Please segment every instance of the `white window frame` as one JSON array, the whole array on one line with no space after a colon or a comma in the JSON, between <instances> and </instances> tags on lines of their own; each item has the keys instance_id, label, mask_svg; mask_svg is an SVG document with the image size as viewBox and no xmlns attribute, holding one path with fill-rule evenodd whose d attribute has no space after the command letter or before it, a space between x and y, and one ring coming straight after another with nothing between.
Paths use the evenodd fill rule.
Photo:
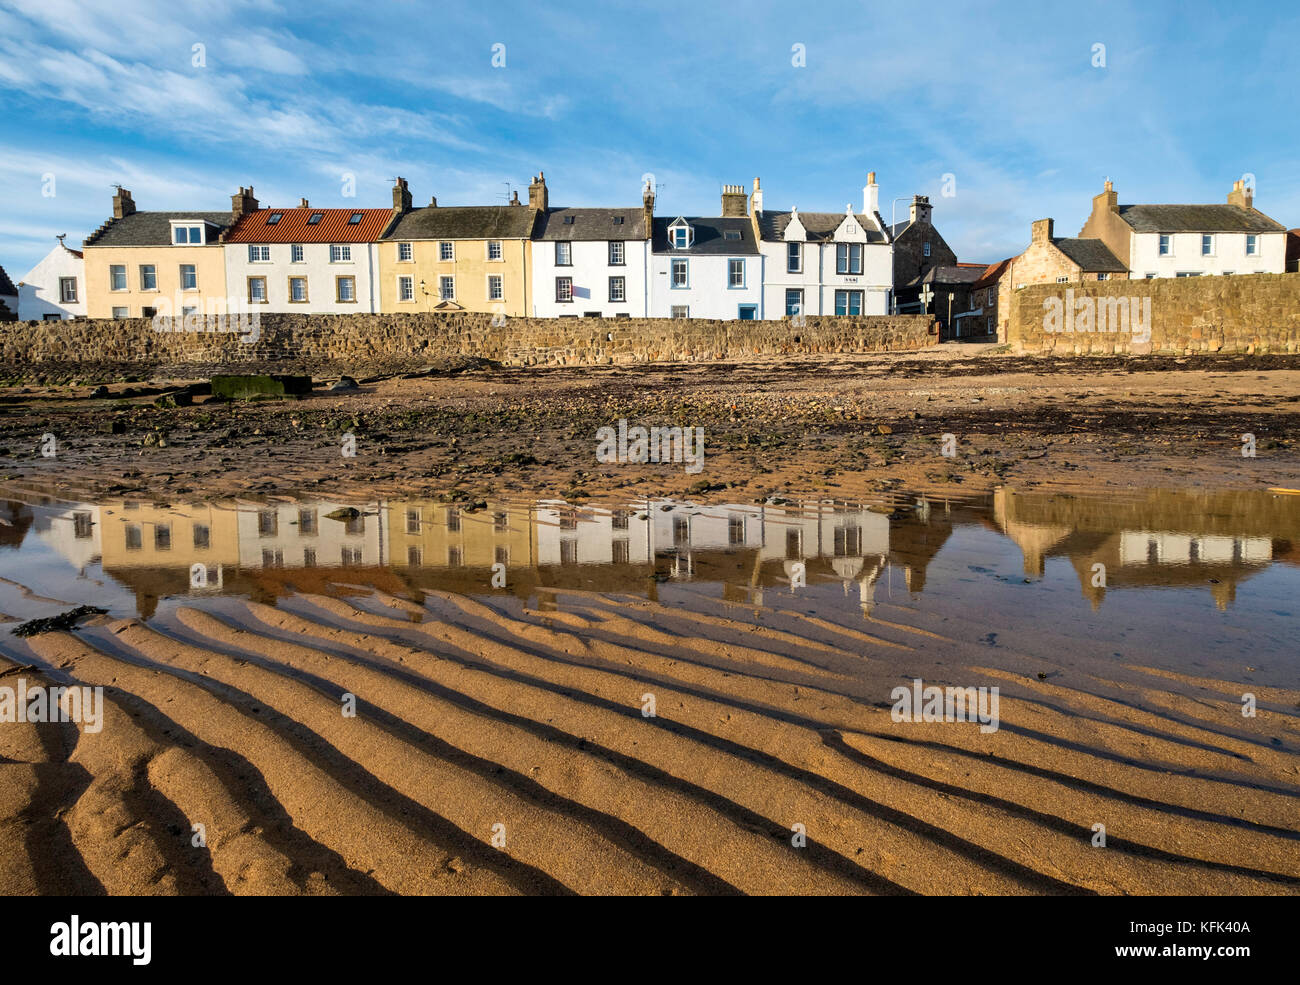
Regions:
<instances>
[{"instance_id":1,"label":"white window frame","mask_svg":"<svg viewBox=\"0 0 1300 985\"><path fill-rule=\"evenodd\" d=\"M180 264L178 271L178 281L181 291L199 291L199 286L197 272L197 266L194 264ZM186 287L186 273L187 267L193 276L193 287Z\"/></svg>"},{"instance_id":2,"label":"white window frame","mask_svg":"<svg viewBox=\"0 0 1300 985\"><path fill-rule=\"evenodd\" d=\"M727 263L727 286L729 290L743 290L746 286L746 266L744 258L728 258ZM734 282L733 264L739 264L739 283Z\"/></svg>"},{"instance_id":3,"label":"white window frame","mask_svg":"<svg viewBox=\"0 0 1300 985\"><path fill-rule=\"evenodd\" d=\"M675 290L688 290L690 286L689 265L689 260L686 258L670 258L670 289ZM682 274L682 281L679 285L677 274L679 267L679 263Z\"/></svg>"},{"instance_id":4,"label":"white window frame","mask_svg":"<svg viewBox=\"0 0 1300 985\"><path fill-rule=\"evenodd\" d=\"M690 319L690 309L689 305L672 305L670 308L670 317L674 319Z\"/></svg>"},{"instance_id":5,"label":"white window frame","mask_svg":"<svg viewBox=\"0 0 1300 985\"><path fill-rule=\"evenodd\" d=\"M1171 234L1158 234L1157 239L1157 255L1161 257L1168 257L1174 255L1173 248L1173 238Z\"/></svg>"},{"instance_id":6,"label":"white window frame","mask_svg":"<svg viewBox=\"0 0 1300 985\"><path fill-rule=\"evenodd\" d=\"M269 302L267 279L265 275L248 276L246 285L247 301L250 304L264 304ZM260 282L261 288L261 297L254 297L254 284Z\"/></svg>"},{"instance_id":7,"label":"white window frame","mask_svg":"<svg viewBox=\"0 0 1300 985\"><path fill-rule=\"evenodd\" d=\"M110 292L122 292L129 291L129 286L125 264L110 264L109 269ZM119 271L121 276L121 287L117 286Z\"/></svg>"},{"instance_id":8,"label":"white window frame","mask_svg":"<svg viewBox=\"0 0 1300 985\"><path fill-rule=\"evenodd\" d=\"M556 303L567 304L573 302L573 278L570 276L557 276L555 279L555 299ZM567 285L567 291L562 291L562 285Z\"/></svg>"},{"instance_id":9,"label":"white window frame","mask_svg":"<svg viewBox=\"0 0 1300 985\"><path fill-rule=\"evenodd\" d=\"M439 241L439 262L455 262L455 246L454 242L448 241Z\"/></svg>"},{"instance_id":10,"label":"white window frame","mask_svg":"<svg viewBox=\"0 0 1300 985\"><path fill-rule=\"evenodd\" d=\"M625 241L609 241L608 246L608 265L615 266L624 266L626 262Z\"/></svg>"},{"instance_id":11,"label":"white window frame","mask_svg":"<svg viewBox=\"0 0 1300 985\"><path fill-rule=\"evenodd\" d=\"M305 263L305 249L303 244L291 244L291 263Z\"/></svg>"},{"instance_id":12,"label":"white window frame","mask_svg":"<svg viewBox=\"0 0 1300 985\"><path fill-rule=\"evenodd\" d=\"M1201 234L1200 238L1201 242L1200 249L1200 255L1203 257L1213 257L1216 255L1215 250L1215 236L1212 234Z\"/></svg>"},{"instance_id":13,"label":"white window frame","mask_svg":"<svg viewBox=\"0 0 1300 985\"><path fill-rule=\"evenodd\" d=\"M266 244L248 244L248 263L269 263L271 259L270 254L270 246Z\"/></svg>"},{"instance_id":14,"label":"white window frame","mask_svg":"<svg viewBox=\"0 0 1300 985\"><path fill-rule=\"evenodd\" d=\"M343 303L348 304L357 303L357 297L355 279L355 275L336 275L335 280L336 284L335 303ZM352 296L349 298L342 297L342 285L346 282L350 283Z\"/></svg>"},{"instance_id":15,"label":"white window frame","mask_svg":"<svg viewBox=\"0 0 1300 985\"><path fill-rule=\"evenodd\" d=\"M504 252L503 245L501 240L488 240L486 243L486 258L488 262L504 262ZM493 255L494 251L496 255Z\"/></svg>"},{"instance_id":16,"label":"white window frame","mask_svg":"<svg viewBox=\"0 0 1300 985\"><path fill-rule=\"evenodd\" d=\"M352 263L351 244L339 244L335 243L330 245L330 263Z\"/></svg>"},{"instance_id":17,"label":"white window frame","mask_svg":"<svg viewBox=\"0 0 1300 985\"><path fill-rule=\"evenodd\" d=\"M796 241L787 242L786 273L803 273L803 244Z\"/></svg>"},{"instance_id":18,"label":"white window frame","mask_svg":"<svg viewBox=\"0 0 1300 985\"><path fill-rule=\"evenodd\" d=\"M567 267L572 266L572 243L568 241L556 240L554 248L554 265L558 267Z\"/></svg>"},{"instance_id":19,"label":"white window frame","mask_svg":"<svg viewBox=\"0 0 1300 985\"><path fill-rule=\"evenodd\" d=\"M74 275L73 277L59 277L59 295L61 304L74 304L78 303L78 290L77 279ZM69 284L71 287L70 293L68 290Z\"/></svg>"},{"instance_id":20,"label":"white window frame","mask_svg":"<svg viewBox=\"0 0 1300 985\"><path fill-rule=\"evenodd\" d=\"M500 274L488 274L486 292L488 301L504 301L504 277ZM496 294L493 293L494 281L496 286Z\"/></svg>"},{"instance_id":21,"label":"white window frame","mask_svg":"<svg viewBox=\"0 0 1300 985\"><path fill-rule=\"evenodd\" d=\"M439 280L439 297L440 301L456 301L455 279L454 275L440 275Z\"/></svg>"},{"instance_id":22,"label":"white window frame","mask_svg":"<svg viewBox=\"0 0 1300 985\"><path fill-rule=\"evenodd\" d=\"M410 242L399 242L397 245L397 261L404 263L413 262L413 244Z\"/></svg>"},{"instance_id":23,"label":"white window frame","mask_svg":"<svg viewBox=\"0 0 1300 985\"><path fill-rule=\"evenodd\" d=\"M608 277L608 286L607 297L609 303L625 303L627 299L626 292L626 277L622 275L616 275ZM616 293L615 287L616 283L618 288Z\"/></svg>"},{"instance_id":24,"label":"white window frame","mask_svg":"<svg viewBox=\"0 0 1300 985\"><path fill-rule=\"evenodd\" d=\"M310 293L308 279L305 275L293 275L288 278L287 289L288 287L288 303L300 304L309 303ZM294 281L302 281L303 289L303 296L300 300L294 297Z\"/></svg>"},{"instance_id":25,"label":"white window frame","mask_svg":"<svg viewBox=\"0 0 1300 985\"><path fill-rule=\"evenodd\" d=\"M112 319L124 319L129 318L129 308L125 306L116 306L112 308Z\"/></svg>"},{"instance_id":26,"label":"white window frame","mask_svg":"<svg viewBox=\"0 0 1300 985\"><path fill-rule=\"evenodd\" d=\"M399 275L397 278L397 301L400 303L415 303L415 285L413 275Z\"/></svg>"},{"instance_id":27,"label":"white window frame","mask_svg":"<svg viewBox=\"0 0 1300 985\"><path fill-rule=\"evenodd\" d=\"M157 269L155 264L140 264L138 270L140 281L140 292L157 292ZM146 285L145 274L146 269L152 271L153 283L152 287Z\"/></svg>"},{"instance_id":28,"label":"white window frame","mask_svg":"<svg viewBox=\"0 0 1300 985\"><path fill-rule=\"evenodd\" d=\"M1247 234L1245 238L1246 239L1245 248L1245 255L1250 256L1259 256L1259 249L1258 238L1256 234Z\"/></svg>"}]
</instances>

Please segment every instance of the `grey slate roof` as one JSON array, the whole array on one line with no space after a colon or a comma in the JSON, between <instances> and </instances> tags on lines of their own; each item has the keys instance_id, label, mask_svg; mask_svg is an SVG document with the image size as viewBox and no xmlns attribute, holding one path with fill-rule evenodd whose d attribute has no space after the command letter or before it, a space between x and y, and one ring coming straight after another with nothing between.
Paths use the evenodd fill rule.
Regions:
<instances>
[{"instance_id":1,"label":"grey slate roof","mask_svg":"<svg viewBox=\"0 0 1300 985\"><path fill-rule=\"evenodd\" d=\"M525 239L531 237L538 211L525 206L428 206L414 209L400 217L380 239L386 240Z\"/></svg>"},{"instance_id":2,"label":"grey slate roof","mask_svg":"<svg viewBox=\"0 0 1300 985\"><path fill-rule=\"evenodd\" d=\"M1155 233L1200 232L1285 232L1285 227L1259 212L1234 205L1120 204L1118 208L1120 217L1136 232Z\"/></svg>"},{"instance_id":3,"label":"grey slate roof","mask_svg":"<svg viewBox=\"0 0 1300 985\"><path fill-rule=\"evenodd\" d=\"M807 233L810 242L830 241L847 213L801 212L797 214ZM759 217L760 233L764 241L781 241L791 220L792 212L763 211ZM883 219L876 213L873 219L864 214L854 214L857 221L866 234L868 243L884 243L889 241L874 224L877 220L884 227Z\"/></svg>"},{"instance_id":4,"label":"grey slate roof","mask_svg":"<svg viewBox=\"0 0 1300 985\"><path fill-rule=\"evenodd\" d=\"M88 246L171 246L171 220L197 220L215 224L206 228L206 244L216 244L219 236L231 223L232 212L136 212L121 219L113 220L91 235L84 243Z\"/></svg>"},{"instance_id":5,"label":"grey slate roof","mask_svg":"<svg viewBox=\"0 0 1300 985\"><path fill-rule=\"evenodd\" d=\"M1126 272L1127 268L1100 239L1086 238L1053 238L1052 243L1086 272Z\"/></svg>"},{"instance_id":6,"label":"grey slate roof","mask_svg":"<svg viewBox=\"0 0 1300 985\"><path fill-rule=\"evenodd\" d=\"M678 218L656 217L653 222L652 252L677 255L757 255L759 251L750 218L746 217L682 217L694 228L694 240L691 246L685 249L675 249L669 246L667 229ZM725 239L725 231L739 231L739 239Z\"/></svg>"},{"instance_id":7,"label":"grey slate roof","mask_svg":"<svg viewBox=\"0 0 1300 985\"><path fill-rule=\"evenodd\" d=\"M985 265L973 266L937 265L927 270L924 274L920 274L907 281L904 287L917 287L926 283L947 285L973 283L981 278L988 269Z\"/></svg>"},{"instance_id":8,"label":"grey slate roof","mask_svg":"<svg viewBox=\"0 0 1300 985\"><path fill-rule=\"evenodd\" d=\"M18 296L18 291L3 268L4 267L0 267L0 296Z\"/></svg>"},{"instance_id":9,"label":"grey slate roof","mask_svg":"<svg viewBox=\"0 0 1300 985\"><path fill-rule=\"evenodd\" d=\"M552 208L539 215L533 238L537 240L597 241L620 240L642 240L646 238L644 211L640 208Z\"/></svg>"}]
</instances>

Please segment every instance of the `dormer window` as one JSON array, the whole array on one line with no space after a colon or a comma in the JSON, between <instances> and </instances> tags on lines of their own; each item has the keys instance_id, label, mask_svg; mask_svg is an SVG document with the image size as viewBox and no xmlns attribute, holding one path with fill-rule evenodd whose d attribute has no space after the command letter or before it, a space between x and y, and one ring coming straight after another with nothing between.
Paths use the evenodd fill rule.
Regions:
<instances>
[{"instance_id":1,"label":"dormer window","mask_svg":"<svg viewBox=\"0 0 1300 985\"><path fill-rule=\"evenodd\" d=\"M173 243L177 245L196 244L204 244L203 224L173 224Z\"/></svg>"},{"instance_id":2,"label":"dormer window","mask_svg":"<svg viewBox=\"0 0 1300 985\"><path fill-rule=\"evenodd\" d=\"M566 215L563 220L563 224L568 225L573 225L575 221L575 216L571 215Z\"/></svg>"},{"instance_id":3,"label":"dormer window","mask_svg":"<svg viewBox=\"0 0 1300 985\"><path fill-rule=\"evenodd\" d=\"M323 218L323 212L313 212L310 216L307 222L308 225L314 225L320 223Z\"/></svg>"},{"instance_id":4,"label":"dormer window","mask_svg":"<svg viewBox=\"0 0 1300 985\"><path fill-rule=\"evenodd\" d=\"M685 249L691 246L693 239L693 229L683 218L679 217L669 226L668 233L669 242L674 249Z\"/></svg>"},{"instance_id":5,"label":"dormer window","mask_svg":"<svg viewBox=\"0 0 1300 985\"><path fill-rule=\"evenodd\" d=\"M614 216L613 219L613 223L617 225L623 224L624 220L624 216Z\"/></svg>"},{"instance_id":6,"label":"dormer window","mask_svg":"<svg viewBox=\"0 0 1300 985\"><path fill-rule=\"evenodd\" d=\"M274 212L269 215L266 220L266 226L275 225L281 220L283 213L279 212Z\"/></svg>"},{"instance_id":7,"label":"dormer window","mask_svg":"<svg viewBox=\"0 0 1300 985\"><path fill-rule=\"evenodd\" d=\"M741 233L737 230L724 230L724 240L737 241L741 239Z\"/></svg>"}]
</instances>

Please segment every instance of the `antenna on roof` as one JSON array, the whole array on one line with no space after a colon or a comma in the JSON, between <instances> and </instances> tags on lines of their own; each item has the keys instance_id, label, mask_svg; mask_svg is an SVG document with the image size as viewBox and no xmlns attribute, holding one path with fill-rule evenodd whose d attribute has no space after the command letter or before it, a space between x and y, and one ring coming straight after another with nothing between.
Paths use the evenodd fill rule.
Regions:
<instances>
[{"instance_id":1,"label":"antenna on roof","mask_svg":"<svg viewBox=\"0 0 1300 985\"><path fill-rule=\"evenodd\" d=\"M506 186L506 191L504 194L505 200L509 203L511 199L511 194L513 187L511 181L503 181L500 182Z\"/></svg>"}]
</instances>

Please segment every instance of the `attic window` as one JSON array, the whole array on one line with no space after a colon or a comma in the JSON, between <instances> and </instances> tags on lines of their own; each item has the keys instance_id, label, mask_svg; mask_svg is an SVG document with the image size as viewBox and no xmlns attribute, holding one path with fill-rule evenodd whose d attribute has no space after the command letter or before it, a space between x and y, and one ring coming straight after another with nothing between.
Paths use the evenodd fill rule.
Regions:
<instances>
[{"instance_id":1,"label":"attic window","mask_svg":"<svg viewBox=\"0 0 1300 985\"><path fill-rule=\"evenodd\" d=\"M308 220L308 225L313 225L317 224L323 219L323 212L313 212Z\"/></svg>"},{"instance_id":2,"label":"attic window","mask_svg":"<svg viewBox=\"0 0 1300 985\"><path fill-rule=\"evenodd\" d=\"M738 230L724 230L724 240L741 240L741 235Z\"/></svg>"},{"instance_id":3,"label":"attic window","mask_svg":"<svg viewBox=\"0 0 1300 985\"><path fill-rule=\"evenodd\" d=\"M623 224L624 220L624 216L615 216L613 219L613 224L618 225Z\"/></svg>"},{"instance_id":4,"label":"attic window","mask_svg":"<svg viewBox=\"0 0 1300 985\"><path fill-rule=\"evenodd\" d=\"M359 212L353 212L348 221L348 225L355 225L360 223L363 217L363 213Z\"/></svg>"},{"instance_id":5,"label":"attic window","mask_svg":"<svg viewBox=\"0 0 1300 985\"><path fill-rule=\"evenodd\" d=\"M563 223L567 225L574 225L575 217L571 215L568 215L564 217Z\"/></svg>"},{"instance_id":6,"label":"attic window","mask_svg":"<svg viewBox=\"0 0 1300 985\"><path fill-rule=\"evenodd\" d=\"M282 213L278 212L270 214L267 218L266 225L273 225L279 222L282 217Z\"/></svg>"}]
</instances>

